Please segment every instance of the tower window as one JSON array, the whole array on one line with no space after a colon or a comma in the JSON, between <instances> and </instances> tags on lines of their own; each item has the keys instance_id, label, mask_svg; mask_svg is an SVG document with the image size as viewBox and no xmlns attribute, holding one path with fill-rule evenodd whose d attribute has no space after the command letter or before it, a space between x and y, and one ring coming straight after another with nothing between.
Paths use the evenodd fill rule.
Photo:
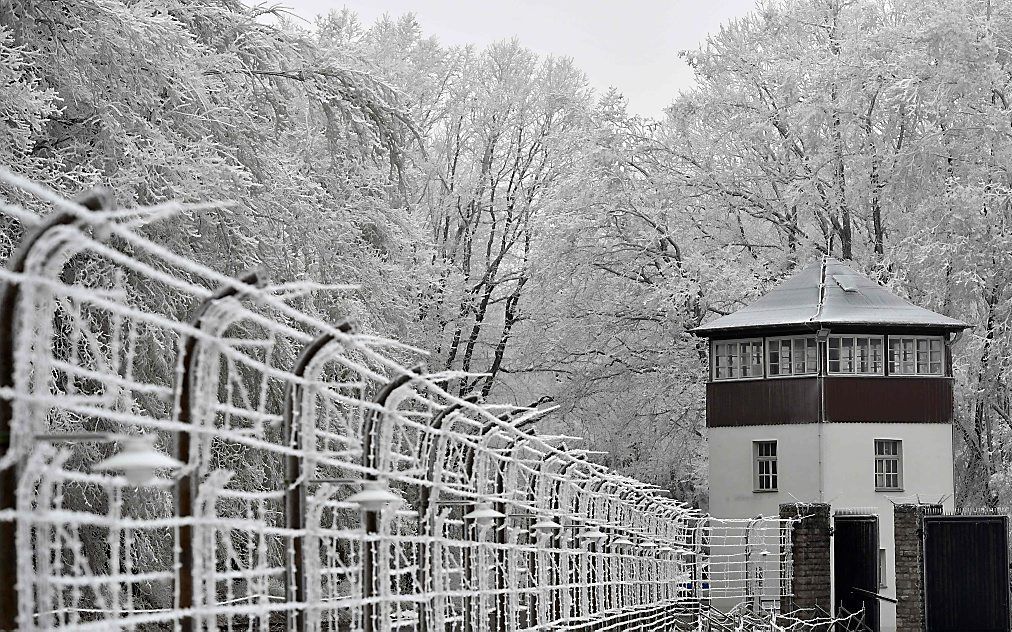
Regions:
<instances>
[{"instance_id":1,"label":"tower window","mask_svg":"<svg viewBox=\"0 0 1012 632\"><path fill-rule=\"evenodd\" d=\"M818 363L817 342L815 336L799 336L793 337L770 338L767 343L768 355L768 374L770 377L812 374L818 373Z\"/></svg>"},{"instance_id":2,"label":"tower window","mask_svg":"<svg viewBox=\"0 0 1012 632\"><path fill-rule=\"evenodd\" d=\"M778 487L777 441L753 441L753 459L754 491L759 492L777 491Z\"/></svg>"},{"instance_id":3,"label":"tower window","mask_svg":"<svg viewBox=\"0 0 1012 632\"><path fill-rule=\"evenodd\" d=\"M883 340L881 336L843 335L831 335L828 340L828 372L832 374L873 375L882 375L884 367L883 356Z\"/></svg>"},{"instance_id":4,"label":"tower window","mask_svg":"<svg viewBox=\"0 0 1012 632\"><path fill-rule=\"evenodd\" d=\"M901 337L889 336L889 369L891 374L898 375L943 375L943 341L941 337Z\"/></svg>"},{"instance_id":5,"label":"tower window","mask_svg":"<svg viewBox=\"0 0 1012 632\"><path fill-rule=\"evenodd\" d=\"M876 491L902 491L902 442L898 440L875 439L875 485Z\"/></svg>"},{"instance_id":6,"label":"tower window","mask_svg":"<svg viewBox=\"0 0 1012 632\"><path fill-rule=\"evenodd\" d=\"M762 378L764 374L763 365L763 339L750 339L748 340L718 341L713 343L714 380Z\"/></svg>"}]
</instances>

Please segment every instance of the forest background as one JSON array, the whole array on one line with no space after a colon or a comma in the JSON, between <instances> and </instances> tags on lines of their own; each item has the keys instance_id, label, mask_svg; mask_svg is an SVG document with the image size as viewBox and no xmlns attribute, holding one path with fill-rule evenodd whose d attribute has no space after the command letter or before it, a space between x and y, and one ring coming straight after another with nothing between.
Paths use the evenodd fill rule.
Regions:
<instances>
[{"instance_id":1,"label":"forest background","mask_svg":"<svg viewBox=\"0 0 1012 632\"><path fill-rule=\"evenodd\" d=\"M955 345L957 506L1012 505L1012 407L1008 386L1012 340L1012 11L1007 0L788 0L764 2L683 55L695 72L696 86L678 95L659 121L630 115L619 92L595 94L571 60L540 57L513 40L479 48L442 46L409 15L363 25L348 11L336 11L310 25L290 20L281 9L226 0L25 2L6 0L0 11L0 163L68 195L100 183L111 187L122 205L233 199L233 205L195 208L145 229L151 238L230 275L260 266L272 279L360 284L359 293L315 297L308 310L432 350L429 368L470 372L452 388L500 403L559 405L542 429L583 436L606 464L668 488L683 500L706 505L705 346L686 331L708 319L735 310L822 253L838 256L916 303L975 324ZM7 257L23 228L11 222L0 228L0 257ZM183 316L192 308L149 295L152 307ZM12 189L1 189L6 200L45 211Z\"/></svg>"}]
</instances>

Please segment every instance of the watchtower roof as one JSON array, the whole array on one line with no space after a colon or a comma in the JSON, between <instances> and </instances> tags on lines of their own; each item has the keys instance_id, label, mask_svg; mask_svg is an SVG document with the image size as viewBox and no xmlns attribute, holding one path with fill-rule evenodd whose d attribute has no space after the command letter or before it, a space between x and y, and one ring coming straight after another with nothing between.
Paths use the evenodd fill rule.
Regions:
<instances>
[{"instance_id":1,"label":"watchtower roof","mask_svg":"<svg viewBox=\"0 0 1012 632\"><path fill-rule=\"evenodd\" d=\"M919 307L896 295L880 284L831 257L822 257L742 309L695 328L691 332L704 337L716 336L736 330L765 329L816 329L838 326L868 326L901 329L919 329L948 332L961 330L969 327L968 323Z\"/></svg>"}]
</instances>

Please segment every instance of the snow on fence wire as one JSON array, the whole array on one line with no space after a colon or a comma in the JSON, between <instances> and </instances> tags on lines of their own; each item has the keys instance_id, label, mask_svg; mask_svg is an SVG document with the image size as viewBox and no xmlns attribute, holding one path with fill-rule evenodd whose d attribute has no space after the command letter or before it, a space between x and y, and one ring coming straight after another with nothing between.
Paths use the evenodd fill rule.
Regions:
<instances>
[{"instance_id":1,"label":"snow on fence wire","mask_svg":"<svg viewBox=\"0 0 1012 632\"><path fill-rule=\"evenodd\" d=\"M314 294L343 290L311 283L267 284L254 273L235 280L147 240L139 229L180 209L172 205L114 211L98 193L78 204L0 170L0 179L53 206L44 218L8 203L0 209L30 230L0 276L4 286L0 315L0 431L3 435L0 529L0 629L364 630L682 630L711 598L730 598L768 608L789 585L789 523L775 519L719 521L662 496L657 489L598 465L568 437L538 435L532 425L549 410L491 405L452 394L460 374L425 372L417 349L325 321L306 306ZM134 477L96 468L141 434L154 442L147 449L178 457L181 466L138 485Z\"/></svg>"}]
</instances>

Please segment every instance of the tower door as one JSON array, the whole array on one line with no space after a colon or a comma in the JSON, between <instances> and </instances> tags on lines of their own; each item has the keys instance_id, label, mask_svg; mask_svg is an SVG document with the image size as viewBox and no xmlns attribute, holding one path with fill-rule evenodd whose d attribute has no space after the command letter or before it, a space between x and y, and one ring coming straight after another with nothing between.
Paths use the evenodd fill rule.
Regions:
<instances>
[{"instance_id":1,"label":"tower door","mask_svg":"<svg viewBox=\"0 0 1012 632\"><path fill-rule=\"evenodd\" d=\"M836 516L834 532L834 584L835 596L834 609L839 612L841 607L851 614L864 609L865 615L865 624L875 632L879 632L879 599L867 593L878 593L879 580L878 575L878 554L879 544L878 519L874 516Z\"/></svg>"}]
</instances>

